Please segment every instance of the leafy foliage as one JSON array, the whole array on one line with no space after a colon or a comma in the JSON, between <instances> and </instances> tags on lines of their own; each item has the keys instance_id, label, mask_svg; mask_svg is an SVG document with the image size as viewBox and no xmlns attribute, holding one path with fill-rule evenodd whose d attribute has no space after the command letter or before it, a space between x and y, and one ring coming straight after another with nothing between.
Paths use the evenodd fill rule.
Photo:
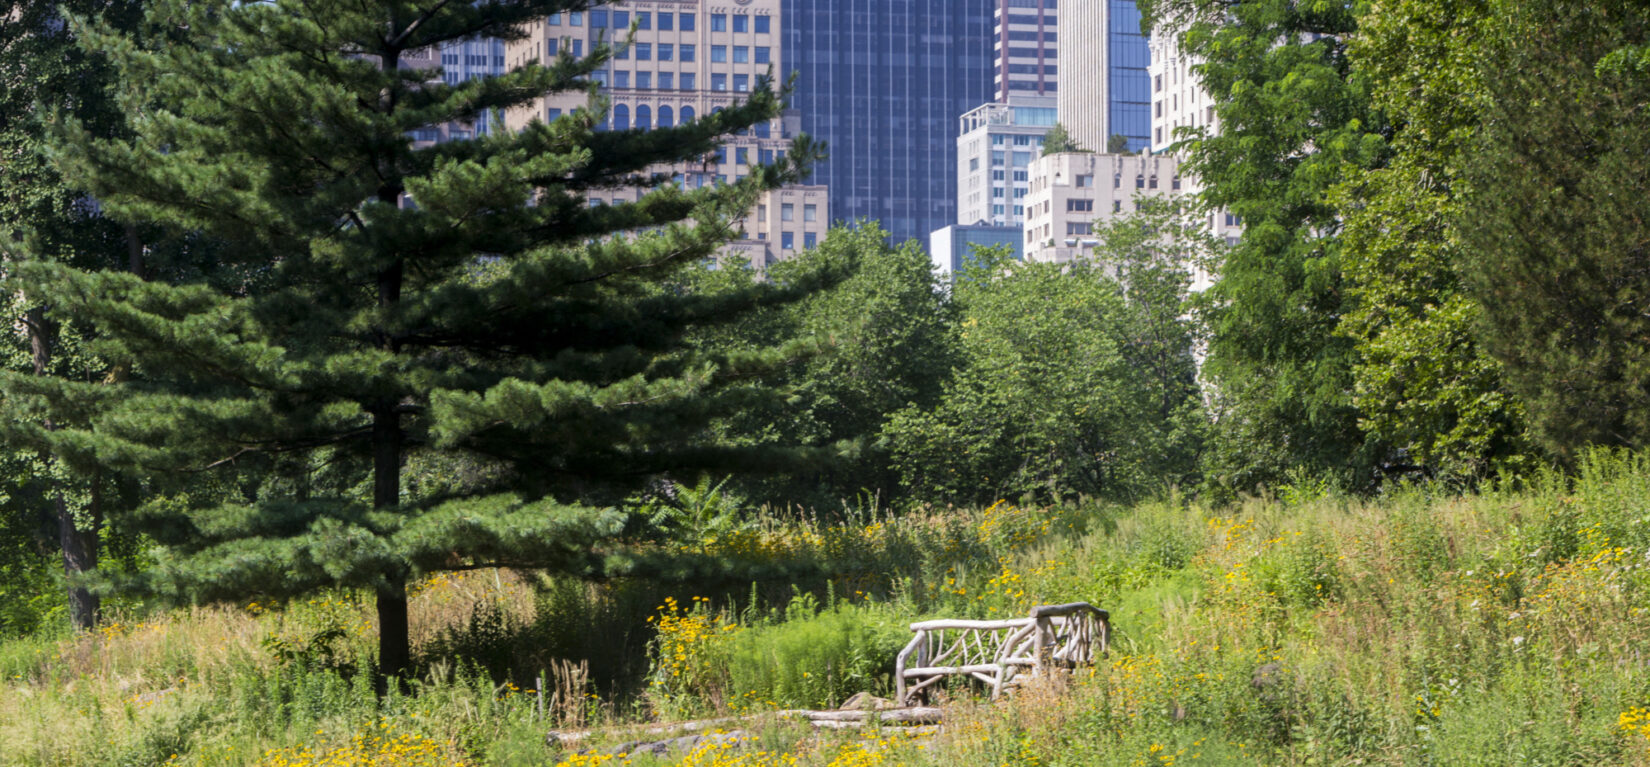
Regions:
<instances>
[{"instance_id":1,"label":"leafy foliage","mask_svg":"<svg viewBox=\"0 0 1650 767\"><path fill-rule=\"evenodd\" d=\"M1154 238L1149 224L1139 221L1114 227L1107 242L1128 260L1120 263L1020 264L1000 260L981 263L959 277L954 293L959 317L961 362L940 403L932 409L908 408L892 416L885 431L906 486L919 497L948 502L977 502L1029 493L1050 498L1081 494L1128 497L1161 489L1192 473L1197 449L1189 427L1198 417L1188 328L1179 317L1186 286L1185 271L1143 245Z\"/></svg>"},{"instance_id":2,"label":"leafy foliage","mask_svg":"<svg viewBox=\"0 0 1650 767\"><path fill-rule=\"evenodd\" d=\"M1502 367L1478 341L1482 306L1463 287L1460 269L1469 258L1456 225L1461 212L1462 169L1488 105L1476 68L1482 38L1478 31L1488 20L1489 4L1476 0L1456 2L1400 2L1375 5L1359 18L1360 33L1348 51L1354 66L1368 74L1373 102L1393 123L1392 155L1386 167L1353 171L1334 199L1344 217L1345 267L1350 308L1340 328L1357 342L1359 359L1354 368L1355 401L1364 430L1404 450L1410 458L1436 474L1472 477L1528 464L1534 447L1526 441L1522 403L1508 390Z\"/></svg>"},{"instance_id":3,"label":"leafy foliage","mask_svg":"<svg viewBox=\"0 0 1650 767\"><path fill-rule=\"evenodd\" d=\"M1341 268L1340 217L1326 195L1352 169L1379 164L1387 152L1378 117L1370 108L1367 79L1349 65L1345 41L1356 29L1355 9L1349 4L1264 0L1232 4L1213 0L1149 0L1140 4L1144 18L1158 34L1181 34L1182 49L1203 62L1196 71L1215 103L1222 130L1216 135L1180 134L1188 153L1187 169L1205 184L1205 201L1242 217L1246 228L1240 242L1225 257L1201 310L1210 333L1206 374L1219 387L1215 413L1219 428L1209 470L1211 483L1228 491L1246 491L1277 480L1289 466L1333 474L1344 484L1363 486L1373 478L1373 470L1392 459L1386 446L1362 433L1350 391L1357 352L1350 339L1337 333L1346 308Z\"/></svg>"}]
</instances>

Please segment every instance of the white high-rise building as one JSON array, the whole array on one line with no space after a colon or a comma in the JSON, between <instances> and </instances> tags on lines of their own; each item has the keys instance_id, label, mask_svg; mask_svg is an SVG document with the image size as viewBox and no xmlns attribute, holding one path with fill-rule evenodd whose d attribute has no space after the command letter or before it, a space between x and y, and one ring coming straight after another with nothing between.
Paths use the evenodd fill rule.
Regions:
<instances>
[{"instance_id":1,"label":"white high-rise building","mask_svg":"<svg viewBox=\"0 0 1650 767\"><path fill-rule=\"evenodd\" d=\"M1032 161L1041 155L1044 136L1055 122L1055 101L1052 97L1011 96L1007 103L985 104L961 117L957 147L958 209L957 224L974 225L1019 226L1024 220L1025 197L1029 188L1029 169Z\"/></svg>"},{"instance_id":2,"label":"white high-rise building","mask_svg":"<svg viewBox=\"0 0 1650 767\"><path fill-rule=\"evenodd\" d=\"M1149 71L1152 87L1152 152L1160 154L1170 153L1175 144L1184 139L1178 135L1180 128L1201 129L1204 135L1219 134L1220 125L1214 101L1202 86L1198 76L1192 69L1202 62L1182 51L1176 42L1177 34L1167 33L1153 37L1150 44L1151 60ZM1209 212L1206 229L1214 236L1229 244L1235 244L1241 235L1241 221L1228 211L1222 209ZM1196 194L1202 190L1201 182L1193 173L1186 176L1187 192ZM1200 273L1194 276L1199 287L1208 284L1211 276Z\"/></svg>"}]
</instances>

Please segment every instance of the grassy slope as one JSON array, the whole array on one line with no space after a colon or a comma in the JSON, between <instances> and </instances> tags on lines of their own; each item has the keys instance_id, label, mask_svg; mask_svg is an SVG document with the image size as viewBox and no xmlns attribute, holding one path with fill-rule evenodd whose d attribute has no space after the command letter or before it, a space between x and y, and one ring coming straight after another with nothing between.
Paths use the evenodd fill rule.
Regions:
<instances>
[{"instance_id":1,"label":"grassy slope","mask_svg":"<svg viewBox=\"0 0 1650 767\"><path fill-rule=\"evenodd\" d=\"M832 695L869 679L864 662L830 689L778 673L789 665L825 663L887 645L890 626L925 615L1016 615L1032 604L1086 599L1112 610L1120 634L1107 663L1063 690L1031 690L995 708L959 701L960 722L921 747L895 739L842 746L805 741L793 730L772 727L760 737L768 756L706 751L694 764L779 764L785 751L805 764L1086 765L1253 764L1650 765L1650 467L1644 460L1617 458L1595 460L1575 481L1545 480L1524 491L1441 498L1411 491L1368 503L1285 492L1286 500L1219 510L1172 502L1121 510L1032 511L1008 507L839 528L780 523L701 544L741 558L816 556L833 562L837 606L769 614L729 607L740 589L706 589L708 600L676 610L666 638L687 658L690 681L661 672L637 702L614 704L583 698L575 669L552 673L546 686L574 688L546 713L561 724L638 718L651 709L685 715ZM32 638L0 644L0 763L95 764L200 763L340 763L370 754L381 764L542 763L547 757L530 681L558 655L584 647L637 657L646 637L635 627L668 593L633 587L531 589L524 581L487 575L431 583L415 602L431 655L416 695L376 701L361 675L338 674L367 657L368 612L342 596L274 609L237 607L171 613L81 638ZM451 651L479 657L516 687L456 670ZM589 650L598 680L638 674ZM560 631L578 617L585 632ZM471 614L477 600L498 608Z\"/></svg>"}]
</instances>

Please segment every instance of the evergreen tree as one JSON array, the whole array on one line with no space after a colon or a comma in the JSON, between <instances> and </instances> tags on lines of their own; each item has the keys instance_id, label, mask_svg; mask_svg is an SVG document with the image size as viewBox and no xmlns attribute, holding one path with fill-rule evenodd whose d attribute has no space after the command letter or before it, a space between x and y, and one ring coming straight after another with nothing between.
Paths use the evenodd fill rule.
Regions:
<instances>
[{"instance_id":1,"label":"evergreen tree","mask_svg":"<svg viewBox=\"0 0 1650 767\"><path fill-rule=\"evenodd\" d=\"M126 0L74 0L61 4L5 0L0 7L0 117L0 256L8 268L25 259L51 258L87 267L108 266L141 269L142 247L136 227L125 227L101 215L84 191L66 183L46 159L46 124L36 118L40 107L73 115L93 133L112 136L120 127L121 113L110 92L111 78L105 61L78 48L62 13L95 16L111 26L131 28L140 16L140 4ZM0 393L8 403L0 426L6 442L3 455L6 507L4 529L18 555L7 557L6 569L26 566L27 538L37 535L47 517L57 528L57 546L70 581L67 612L76 628L87 629L96 623L100 599L77 578L97 566L103 513L112 496L113 477L95 465L68 465L35 435L82 415L71 410L49 413L31 408L6 385L21 376L60 376L87 382L104 378L111 371L77 342L77 331L44 300L25 291L9 291L2 299L6 314L22 332L7 337Z\"/></svg>"},{"instance_id":2,"label":"evergreen tree","mask_svg":"<svg viewBox=\"0 0 1650 767\"><path fill-rule=\"evenodd\" d=\"M401 675L409 662L406 583L426 571L500 566L541 567L589 577L623 572L623 514L606 506L660 475L754 469L807 461L814 453L771 446L744 448L708 442L707 424L742 408L767 406L777 395L761 381L799 348L696 354L684 332L771 302L791 300L834 278L822 270L787 283L708 292L670 289L684 269L714 254L761 190L799 180L818 151L802 138L785 159L730 185L685 189L654 170L704 157L723 136L777 116L783 99L766 81L743 102L672 129L603 132L603 103L513 133L415 147L413 130L517 107L546 92L593 89L589 75L611 59L611 46L455 85L402 64L406 52L479 36L512 37L552 13L586 10L587 0L420 4L406 0L279 0L268 2L157 0L140 37L89 24L82 37L116 64L127 105L133 140L102 140L66 116L58 161L115 213L219 238L249 267L240 285L150 283L124 273L31 263L23 272L33 286L97 327L101 352L144 370L146 382L102 399L94 428L54 432L58 449L153 469L230 472L267 455L287 474L237 503L200 504L190 495L150 503L145 518L167 551L134 585L178 598L209 599L294 595L335 584L376 593L381 672ZM651 188L636 204L590 207L585 193L626 184ZM98 397L86 387L62 381L42 394L53 401ZM408 482L426 474L440 479L409 494Z\"/></svg>"},{"instance_id":3,"label":"evergreen tree","mask_svg":"<svg viewBox=\"0 0 1650 767\"><path fill-rule=\"evenodd\" d=\"M1650 31L1650 11L1640 2L1610 0L1582 5L1556 2L1494 2L1477 69L1485 90L1485 117L1472 140L1464 175L1469 189L1454 221L1462 232L1464 269L1471 289L1483 308L1483 342L1505 366L1512 389L1522 397L1539 441L1561 456L1572 457L1589 443L1641 447L1650 443L1650 319L1644 311L1650 297L1650 207L1646 190L1650 172L1650 80L1635 62Z\"/></svg>"}]
</instances>

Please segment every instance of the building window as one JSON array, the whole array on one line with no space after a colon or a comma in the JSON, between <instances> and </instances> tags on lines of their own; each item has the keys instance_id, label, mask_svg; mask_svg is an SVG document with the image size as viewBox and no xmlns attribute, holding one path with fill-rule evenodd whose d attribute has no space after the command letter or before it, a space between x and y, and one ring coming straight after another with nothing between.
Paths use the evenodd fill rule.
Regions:
<instances>
[{"instance_id":1,"label":"building window","mask_svg":"<svg viewBox=\"0 0 1650 767\"><path fill-rule=\"evenodd\" d=\"M1004 188L1000 187L993 187L993 198L1002 198L1006 196L1006 192Z\"/></svg>"},{"instance_id":2,"label":"building window","mask_svg":"<svg viewBox=\"0 0 1650 767\"><path fill-rule=\"evenodd\" d=\"M757 211L757 223L765 223L767 220L767 205L759 205Z\"/></svg>"},{"instance_id":3,"label":"building window","mask_svg":"<svg viewBox=\"0 0 1650 767\"><path fill-rule=\"evenodd\" d=\"M994 150L992 153L992 164L995 166L1000 166L1005 164L1006 158L1006 152L999 150Z\"/></svg>"},{"instance_id":4,"label":"building window","mask_svg":"<svg viewBox=\"0 0 1650 767\"><path fill-rule=\"evenodd\" d=\"M673 112L671 106L660 106L658 112L658 127L663 128L668 128L673 126ZM670 73L661 73L662 82Z\"/></svg>"},{"instance_id":5,"label":"building window","mask_svg":"<svg viewBox=\"0 0 1650 767\"><path fill-rule=\"evenodd\" d=\"M1177 191L1181 190L1181 179L1178 175L1171 178L1171 191Z\"/></svg>"},{"instance_id":6,"label":"building window","mask_svg":"<svg viewBox=\"0 0 1650 767\"><path fill-rule=\"evenodd\" d=\"M673 90L675 86L674 83L674 72L661 72L658 76L659 82L657 87L661 90Z\"/></svg>"},{"instance_id":7,"label":"building window","mask_svg":"<svg viewBox=\"0 0 1650 767\"><path fill-rule=\"evenodd\" d=\"M583 26L583 12L569 12L569 23L573 26Z\"/></svg>"},{"instance_id":8,"label":"building window","mask_svg":"<svg viewBox=\"0 0 1650 767\"><path fill-rule=\"evenodd\" d=\"M1082 222L1068 222L1066 228L1066 235L1090 235L1094 232L1092 223Z\"/></svg>"},{"instance_id":9,"label":"building window","mask_svg":"<svg viewBox=\"0 0 1650 767\"><path fill-rule=\"evenodd\" d=\"M583 40L578 40L576 39L571 41L572 45L572 55L576 58L582 57L584 55L583 44Z\"/></svg>"},{"instance_id":10,"label":"building window","mask_svg":"<svg viewBox=\"0 0 1650 767\"><path fill-rule=\"evenodd\" d=\"M638 129L648 130L652 128L652 122L651 109L645 105L638 105L635 111L635 122Z\"/></svg>"},{"instance_id":11,"label":"building window","mask_svg":"<svg viewBox=\"0 0 1650 767\"><path fill-rule=\"evenodd\" d=\"M1149 178L1148 185L1149 189L1158 189L1158 177L1154 175Z\"/></svg>"},{"instance_id":12,"label":"building window","mask_svg":"<svg viewBox=\"0 0 1650 767\"><path fill-rule=\"evenodd\" d=\"M646 11L638 11L636 15L638 29L643 30L647 30L651 29L651 13Z\"/></svg>"},{"instance_id":13,"label":"building window","mask_svg":"<svg viewBox=\"0 0 1650 767\"><path fill-rule=\"evenodd\" d=\"M552 26L558 26L562 25L562 14L560 13L549 15L548 20L548 24Z\"/></svg>"},{"instance_id":14,"label":"building window","mask_svg":"<svg viewBox=\"0 0 1650 767\"><path fill-rule=\"evenodd\" d=\"M761 164L768 165L773 163L774 158L772 150L763 148L765 149L759 149L759 159Z\"/></svg>"},{"instance_id":15,"label":"building window","mask_svg":"<svg viewBox=\"0 0 1650 767\"><path fill-rule=\"evenodd\" d=\"M1005 209L1004 205L999 204L993 206L993 214L997 216L1004 215Z\"/></svg>"},{"instance_id":16,"label":"building window","mask_svg":"<svg viewBox=\"0 0 1650 767\"><path fill-rule=\"evenodd\" d=\"M695 110L690 106L683 106L680 111L680 119L683 124L692 122L695 117ZM684 74L684 79L687 79L690 75Z\"/></svg>"},{"instance_id":17,"label":"building window","mask_svg":"<svg viewBox=\"0 0 1650 767\"><path fill-rule=\"evenodd\" d=\"M974 157L969 159L969 171L977 171L979 168L979 157Z\"/></svg>"},{"instance_id":18,"label":"building window","mask_svg":"<svg viewBox=\"0 0 1650 767\"><path fill-rule=\"evenodd\" d=\"M1160 126L1155 129L1156 142L1160 144L1163 142L1163 134L1164 136L1163 128Z\"/></svg>"},{"instance_id":19,"label":"building window","mask_svg":"<svg viewBox=\"0 0 1650 767\"><path fill-rule=\"evenodd\" d=\"M733 46L733 59L734 63L749 63L749 46Z\"/></svg>"},{"instance_id":20,"label":"building window","mask_svg":"<svg viewBox=\"0 0 1650 767\"><path fill-rule=\"evenodd\" d=\"M817 234L814 232L804 232L804 247L807 249L811 249L815 247L817 243Z\"/></svg>"},{"instance_id":21,"label":"building window","mask_svg":"<svg viewBox=\"0 0 1650 767\"><path fill-rule=\"evenodd\" d=\"M1030 136L1021 135L1013 136L1013 144L1016 146L1030 146Z\"/></svg>"},{"instance_id":22,"label":"building window","mask_svg":"<svg viewBox=\"0 0 1650 767\"><path fill-rule=\"evenodd\" d=\"M1028 166L1031 160L1031 154L1028 152L1014 152L1014 166Z\"/></svg>"},{"instance_id":23,"label":"building window","mask_svg":"<svg viewBox=\"0 0 1650 767\"><path fill-rule=\"evenodd\" d=\"M744 33L749 31L749 15L743 14L735 14L733 17L733 31L737 33Z\"/></svg>"},{"instance_id":24,"label":"building window","mask_svg":"<svg viewBox=\"0 0 1650 767\"><path fill-rule=\"evenodd\" d=\"M728 161L728 150L726 146L718 146L715 152L716 162L719 165L725 165Z\"/></svg>"},{"instance_id":25,"label":"building window","mask_svg":"<svg viewBox=\"0 0 1650 767\"><path fill-rule=\"evenodd\" d=\"M630 87L630 72L621 70L614 73L613 87L621 89L625 89Z\"/></svg>"},{"instance_id":26,"label":"building window","mask_svg":"<svg viewBox=\"0 0 1650 767\"><path fill-rule=\"evenodd\" d=\"M551 58L556 57L559 51L559 44L560 40L556 38L551 38L546 41L546 46L547 58Z\"/></svg>"},{"instance_id":27,"label":"building window","mask_svg":"<svg viewBox=\"0 0 1650 767\"><path fill-rule=\"evenodd\" d=\"M682 44L680 47L680 60L684 62L692 62L696 60L696 46L692 44Z\"/></svg>"},{"instance_id":28,"label":"building window","mask_svg":"<svg viewBox=\"0 0 1650 767\"><path fill-rule=\"evenodd\" d=\"M606 28L608 23L608 12L604 10L593 10L589 12L590 14L590 26L593 28Z\"/></svg>"},{"instance_id":29,"label":"building window","mask_svg":"<svg viewBox=\"0 0 1650 767\"><path fill-rule=\"evenodd\" d=\"M1145 179L1143 175L1137 175L1135 186L1135 188L1140 189L1145 188Z\"/></svg>"},{"instance_id":30,"label":"building window","mask_svg":"<svg viewBox=\"0 0 1650 767\"><path fill-rule=\"evenodd\" d=\"M711 90L719 92L727 90L727 74L716 73L711 75Z\"/></svg>"},{"instance_id":31,"label":"building window","mask_svg":"<svg viewBox=\"0 0 1650 767\"><path fill-rule=\"evenodd\" d=\"M1094 179L1092 174L1080 174L1076 176L1076 186L1080 188L1090 187L1094 187Z\"/></svg>"},{"instance_id":32,"label":"building window","mask_svg":"<svg viewBox=\"0 0 1650 767\"><path fill-rule=\"evenodd\" d=\"M727 14L711 14L710 19L710 31L715 32L723 32L727 31Z\"/></svg>"},{"instance_id":33,"label":"building window","mask_svg":"<svg viewBox=\"0 0 1650 767\"><path fill-rule=\"evenodd\" d=\"M1121 182L1122 178L1120 174L1114 176L1114 188L1121 188Z\"/></svg>"},{"instance_id":34,"label":"building window","mask_svg":"<svg viewBox=\"0 0 1650 767\"><path fill-rule=\"evenodd\" d=\"M723 63L727 62L727 46L717 45L711 46L711 62L716 63Z\"/></svg>"},{"instance_id":35,"label":"building window","mask_svg":"<svg viewBox=\"0 0 1650 767\"><path fill-rule=\"evenodd\" d=\"M627 45L619 45L615 47L614 59L627 60L631 58L631 46Z\"/></svg>"},{"instance_id":36,"label":"building window","mask_svg":"<svg viewBox=\"0 0 1650 767\"><path fill-rule=\"evenodd\" d=\"M786 222L794 221L794 204L788 203L784 203L781 207L781 221Z\"/></svg>"},{"instance_id":37,"label":"building window","mask_svg":"<svg viewBox=\"0 0 1650 767\"><path fill-rule=\"evenodd\" d=\"M637 60L652 60L652 45L649 43L637 43L635 46L635 55Z\"/></svg>"},{"instance_id":38,"label":"building window","mask_svg":"<svg viewBox=\"0 0 1650 767\"><path fill-rule=\"evenodd\" d=\"M696 73L685 72L680 75L680 90L689 91L695 90L696 86ZM684 107L684 111L690 108ZM686 115L683 120L687 120Z\"/></svg>"},{"instance_id":39,"label":"building window","mask_svg":"<svg viewBox=\"0 0 1650 767\"><path fill-rule=\"evenodd\" d=\"M782 233L782 250L794 250L794 232L787 231Z\"/></svg>"},{"instance_id":40,"label":"building window","mask_svg":"<svg viewBox=\"0 0 1650 767\"><path fill-rule=\"evenodd\" d=\"M1114 200L1112 209L1114 213L1121 212L1121 208L1122 204L1121 200Z\"/></svg>"},{"instance_id":41,"label":"building window","mask_svg":"<svg viewBox=\"0 0 1650 767\"><path fill-rule=\"evenodd\" d=\"M1163 79L1161 74L1155 76L1154 90L1160 92L1162 91L1163 87Z\"/></svg>"},{"instance_id":42,"label":"building window","mask_svg":"<svg viewBox=\"0 0 1650 767\"><path fill-rule=\"evenodd\" d=\"M684 12L679 14L680 25L679 26L681 31L695 31L696 15L695 13Z\"/></svg>"},{"instance_id":43,"label":"building window","mask_svg":"<svg viewBox=\"0 0 1650 767\"><path fill-rule=\"evenodd\" d=\"M599 71L592 73L592 80L602 87L607 87L609 84L609 72L605 71ZM472 75L471 79L475 79L476 75Z\"/></svg>"},{"instance_id":44,"label":"building window","mask_svg":"<svg viewBox=\"0 0 1650 767\"><path fill-rule=\"evenodd\" d=\"M1016 170L1013 174L1014 181L1019 182L1028 182L1028 171L1022 170Z\"/></svg>"},{"instance_id":45,"label":"building window","mask_svg":"<svg viewBox=\"0 0 1650 767\"><path fill-rule=\"evenodd\" d=\"M674 44L658 44L658 60L663 61L670 61L674 60Z\"/></svg>"},{"instance_id":46,"label":"building window","mask_svg":"<svg viewBox=\"0 0 1650 767\"><path fill-rule=\"evenodd\" d=\"M755 17L755 32L758 34L766 34L770 33L770 18L767 16L759 16Z\"/></svg>"},{"instance_id":47,"label":"building window","mask_svg":"<svg viewBox=\"0 0 1650 767\"><path fill-rule=\"evenodd\" d=\"M1067 212L1092 212L1094 208L1094 200L1090 199L1073 198L1067 200L1066 208Z\"/></svg>"},{"instance_id":48,"label":"building window","mask_svg":"<svg viewBox=\"0 0 1650 767\"><path fill-rule=\"evenodd\" d=\"M670 12L658 12L658 29L662 31L672 31L674 28L674 14Z\"/></svg>"},{"instance_id":49,"label":"building window","mask_svg":"<svg viewBox=\"0 0 1650 767\"><path fill-rule=\"evenodd\" d=\"M737 164L744 165L749 165L749 149L745 147L738 147L735 154Z\"/></svg>"},{"instance_id":50,"label":"building window","mask_svg":"<svg viewBox=\"0 0 1650 767\"><path fill-rule=\"evenodd\" d=\"M817 205L811 204L805 204L803 208L804 214L803 222L815 222L817 219Z\"/></svg>"},{"instance_id":51,"label":"building window","mask_svg":"<svg viewBox=\"0 0 1650 767\"><path fill-rule=\"evenodd\" d=\"M768 64L771 60L771 51L770 47L764 46L759 46L754 48L754 62L758 64ZM767 18L765 17L757 17L760 18Z\"/></svg>"},{"instance_id":52,"label":"building window","mask_svg":"<svg viewBox=\"0 0 1650 767\"><path fill-rule=\"evenodd\" d=\"M1001 170L992 170L992 179L995 181L1001 181L1005 180L1005 171Z\"/></svg>"},{"instance_id":53,"label":"building window","mask_svg":"<svg viewBox=\"0 0 1650 767\"><path fill-rule=\"evenodd\" d=\"M1024 207L1016 205L1013 209L1013 215L1016 217L1022 217L1024 212Z\"/></svg>"},{"instance_id":54,"label":"building window","mask_svg":"<svg viewBox=\"0 0 1650 767\"><path fill-rule=\"evenodd\" d=\"M750 89L749 75L742 74L734 75L734 90L738 92L748 92Z\"/></svg>"},{"instance_id":55,"label":"building window","mask_svg":"<svg viewBox=\"0 0 1650 767\"><path fill-rule=\"evenodd\" d=\"M652 72L636 72L636 84L638 89L652 89Z\"/></svg>"},{"instance_id":56,"label":"building window","mask_svg":"<svg viewBox=\"0 0 1650 767\"><path fill-rule=\"evenodd\" d=\"M629 107L624 104L618 104L613 107L613 125L615 130L627 130L630 126L630 118Z\"/></svg>"},{"instance_id":57,"label":"building window","mask_svg":"<svg viewBox=\"0 0 1650 767\"><path fill-rule=\"evenodd\" d=\"M562 116L562 110L558 108L549 108L547 111L547 121L554 121Z\"/></svg>"}]
</instances>

